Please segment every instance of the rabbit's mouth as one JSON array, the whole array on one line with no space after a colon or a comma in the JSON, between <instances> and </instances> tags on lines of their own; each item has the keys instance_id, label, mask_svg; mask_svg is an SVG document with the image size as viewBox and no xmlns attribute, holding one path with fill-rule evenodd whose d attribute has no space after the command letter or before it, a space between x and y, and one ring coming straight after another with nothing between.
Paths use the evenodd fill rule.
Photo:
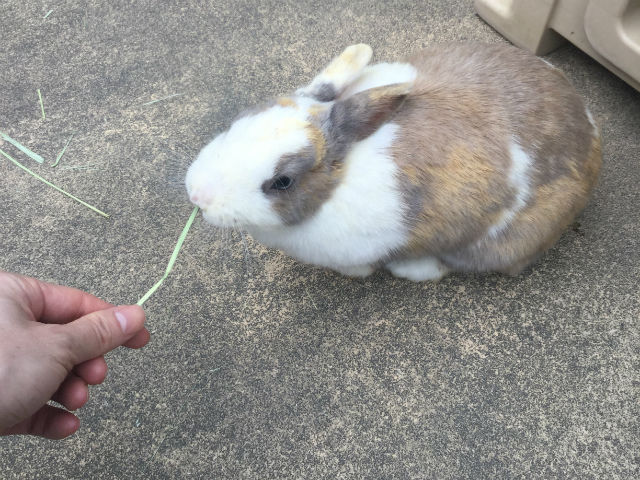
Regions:
<instances>
[{"instance_id":1,"label":"rabbit's mouth","mask_svg":"<svg viewBox=\"0 0 640 480\"><path fill-rule=\"evenodd\" d=\"M245 231L252 228L264 228L268 229L273 228L278 228L283 225L279 222L275 221L269 222L265 220L271 217L251 218L240 213L226 211L224 212L212 207L206 207L202 209L202 216L206 222L216 227L224 229L231 229L239 231Z\"/></svg>"},{"instance_id":2,"label":"rabbit's mouth","mask_svg":"<svg viewBox=\"0 0 640 480\"><path fill-rule=\"evenodd\" d=\"M236 229L243 228L243 226L239 219L233 216L226 214L220 214L219 212L215 212L213 209L204 207L202 210L203 219L216 227L223 228L231 228Z\"/></svg>"}]
</instances>

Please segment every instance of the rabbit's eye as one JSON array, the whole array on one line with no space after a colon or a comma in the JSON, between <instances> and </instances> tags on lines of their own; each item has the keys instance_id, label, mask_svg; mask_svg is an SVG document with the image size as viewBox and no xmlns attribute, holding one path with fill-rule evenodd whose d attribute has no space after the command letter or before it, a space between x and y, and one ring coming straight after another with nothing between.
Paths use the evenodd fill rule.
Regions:
<instances>
[{"instance_id":1,"label":"rabbit's eye","mask_svg":"<svg viewBox=\"0 0 640 480\"><path fill-rule=\"evenodd\" d=\"M281 176L277 178L276 178L270 188L276 190L287 190L293 184L293 180L290 177L286 176Z\"/></svg>"}]
</instances>

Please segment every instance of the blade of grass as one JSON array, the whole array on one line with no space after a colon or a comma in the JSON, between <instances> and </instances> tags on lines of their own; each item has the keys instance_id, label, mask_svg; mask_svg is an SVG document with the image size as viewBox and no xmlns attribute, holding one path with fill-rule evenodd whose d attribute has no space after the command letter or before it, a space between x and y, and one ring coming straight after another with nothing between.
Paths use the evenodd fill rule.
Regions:
<instances>
[{"instance_id":1,"label":"blade of grass","mask_svg":"<svg viewBox=\"0 0 640 480\"><path fill-rule=\"evenodd\" d=\"M31 158L39 163L43 163L44 159L39 155L33 152L29 149L17 141L13 139L4 133L0 131L0 136L6 141L13 145Z\"/></svg>"},{"instance_id":2,"label":"blade of grass","mask_svg":"<svg viewBox=\"0 0 640 480\"><path fill-rule=\"evenodd\" d=\"M63 194L87 207L102 216L108 218L110 215L102 211L83 201L53 184L32 171L23 165L13 158L7 153L0 149L0 153L16 165L39 180L43 182Z\"/></svg>"},{"instance_id":3,"label":"blade of grass","mask_svg":"<svg viewBox=\"0 0 640 480\"><path fill-rule=\"evenodd\" d=\"M37 89L37 91L41 108L42 116L43 121L45 118L45 114L42 97L40 90L41 89Z\"/></svg>"},{"instance_id":4,"label":"blade of grass","mask_svg":"<svg viewBox=\"0 0 640 480\"><path fill-rule=\"evenodd\" d=\"M98 169L98 167L102 164L96 163L93 164L79 165L64 166L60 167L60 170L85 170Z\"/></svg>"},{"instance_id":5,"label":"blade of grass","mask_svg":"<svg viewBox=\"0 0 640 480\"><path fill-rule=\"evenodd\" d=\"M73 138L74 134L72 134L70 138L67 141L64 147L60 153L58 155L55 161L51 166L55 168L58 164L61 158L64 154L72 138Z\"/></svg>"},{"instance_id":6,"label":"blade of grass","mask_svg":"<svg viewBox=\"0 0 640 480\"><path fill-rule=\"evenodd\" d=\"M46 19L53 11L53 9L52 9L48 11L43 18Z\"/></svg>"},{"instance_id":7,"label":"blade of grass","mask_svg":"<svg viewBox=\"0 0 640 480\"><path fill-rule=\"evenodd\" d=\"M151 288L136 304L140 306L155 292L169 275L171 271L191 226L199 210L199 207L195 207L192 212L185 226L182 231L172 254L165 272L161 279L155 284Z\"/></svg>"},{"instance_id":8,"label":"blade of grass","mask_svg":"<svg viewBox=\"0 0 640 480\"><path fill-rule=\"evenodd\" d=\"M148 102L142 104L142 106L146 106L149 105L165 100L178 96L185 95L182 93L176 93L178 94L174 94L166 96L162 98L158 99Z\"/></svg>"}]
</instances>

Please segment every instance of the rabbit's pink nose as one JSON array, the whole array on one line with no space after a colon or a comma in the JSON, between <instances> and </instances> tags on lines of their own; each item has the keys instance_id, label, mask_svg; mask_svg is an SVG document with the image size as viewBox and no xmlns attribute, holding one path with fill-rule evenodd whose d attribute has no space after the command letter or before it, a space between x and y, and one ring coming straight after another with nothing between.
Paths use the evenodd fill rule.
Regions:
<instances>
[{"instance_id":1,"label":"rabbit's pink nose","mask_svg":"<svg viewBox=\"0 0 640 480\"><path fill-rule=\"evenodd\" d=\"M213 195L211 191L206 191L199 189L191 192L190 196L190 200L193 204L198 206L202 208L205 208L212 203L213 199Z\"/></svg>"}]
</instances>

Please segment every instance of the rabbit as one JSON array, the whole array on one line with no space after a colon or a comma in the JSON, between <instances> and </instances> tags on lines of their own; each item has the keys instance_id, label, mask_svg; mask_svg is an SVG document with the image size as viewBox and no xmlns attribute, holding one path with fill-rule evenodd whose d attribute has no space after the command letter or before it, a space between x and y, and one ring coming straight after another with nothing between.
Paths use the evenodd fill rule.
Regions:
<instances>
[{"instance_id":1,"label":"rabbit","mask_svg":"<svg viewBox=\"0 0 640 480\"><path fill-rule=\"evenodd\" d=\"M256 241L281 250L301 261L362 278L381 268L386 268L395 276L415 281L436 281L450 272L499 272L515 276L551 247L584 206L598 178L601 161L600 133L591 114L561 71L541 59L515 47L499 44L464 43L431 47L399 62L369 65L373 50L366 44L350 45L305 87L241 114L229 128L204 147L187 171L186 188L191 202L201 207L204 219L214 225L247 230Z\"/></svg>"}]
</instances>

